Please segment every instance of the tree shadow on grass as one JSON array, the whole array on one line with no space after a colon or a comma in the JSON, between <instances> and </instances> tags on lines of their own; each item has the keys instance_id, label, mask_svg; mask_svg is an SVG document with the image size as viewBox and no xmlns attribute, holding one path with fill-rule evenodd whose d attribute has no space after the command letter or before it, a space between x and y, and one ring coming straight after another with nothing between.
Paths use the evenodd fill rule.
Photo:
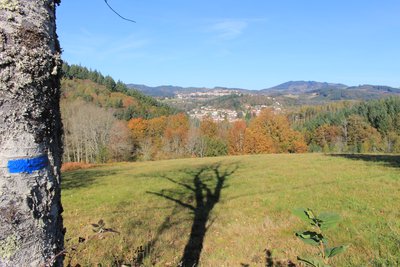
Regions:
<instances>
[{"instance_id":1,"label":"tree shadow on grass","mask_svg":"<svg viewBox=\"0 0 400 267\"><path fill-rule=\"evenodd\" d=\"M378 155L358 154L330 154L330 156L337 157L341 157L350 159L355 160L361 160L371 162L379 163L383 163L384 165L389 167L400 168L400 155Z\"/></svg>"},{"instance_id":2,"label":"tree shadow on grass","mask_svg":"<svg viewBox=\"0 0 400 267\"><path fill-rule=\"evenodd\" d=\"M68 190L88 187L94 184L99 177L116 175L116 171L102 170L98 170L92 169L90 170L81 170L70 172L65 173L62 175L62 179L61 186L62 190Z\"/></svg>"},{"instance_id":3,"label":"tree shadow on grass","mask_svg":"<svg viewBox=\"0 0 400 267\"><path fill-rule=\"evenodd\" d=\"M265 265L262 266L269 267L296 267L296 263L295 265L291 260L278 260L274 258L271 250L270 249L266 249L265 251L264 249L265 255ZM252 265L250 264L244 263L240 263L241 267L249 267Z\"/></svg>"},{"instance_id":4,"label":"tree shadow on grass","mask_svg":"<svg viewBox=\"0 0 400 267\"><path fill-rule=\"evenodd\" d=\"M266 249L265 252L265 262L266 262L265 266L268 267L296 267L296 265L290 260L278 260L274 259L273 254L272 256L272 251L268 249Z\"/></svg>"},{"instance_id":5,"label":"tree shadow on grass","mask_svg":"<svg viewBox=\"0 0 400 267\"><path fill-rule=\"evenodd\" d=\"M226 166L222 167L220 163L206 166L193 170L185 170L184 173L188 178L180 180L175 179L165 176L162 177L179 186L177 190L163 190L160 192L147 192L166 199L175 203L179 206L184 208L193 214L193 221L189 238L180 261L179 266L197 266L200 258L206 233L213 221L207 226L211 212L216 204L220 201L222 189L226 187L225 182L238 168L236 165L232 166Z\"/></svg>"},{"instance_id":6,"label":"tree shadow on grass","mask_svg":"<svg viewBox=\"0 0 400 267\"><path fill-rule=\"evenodd\" d=\"M156 255L153 255L153 249L155 245L158 241L161 235L170 228L175 225L173 222L173 217L177 214L178 210L178 205L175 205L170 214L165 217L163 221L157 229L155 234L154 237L145 244L141 246L136 249L135 257L132 262L133 262L133 266L143 266L144 262L145 259L149 257L156 257ZM152 265L155 265L157 259L151 259L152 261Z\"/></svg>"}]
</instances>

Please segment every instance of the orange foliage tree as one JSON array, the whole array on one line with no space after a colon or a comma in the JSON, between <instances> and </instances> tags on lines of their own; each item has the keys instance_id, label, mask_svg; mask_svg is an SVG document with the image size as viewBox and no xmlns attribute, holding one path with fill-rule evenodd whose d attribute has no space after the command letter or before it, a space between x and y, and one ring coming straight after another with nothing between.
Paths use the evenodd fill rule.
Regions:
<instances>
[{"instance_id":1,"label":"orange foliage tree","mask_svg":"<svg viewBox=\"0 0 400 267\"><path fill-rule=\"evenodd\" d=\"M215 122L209 117L204 118L199 124L194 124L190 122L188 116L183 113L166 117L164 116L148 120L140 119L131 119L127 125L131 131L135 146L137 155L144 159L174 158L188 156L214 156L230 154L234 155L250 153L250 154L263 153L283 153L288 152L292 153L307 152L307 147L303 135L290 127L288 119L283 115L274 114L272 110L263 110L259 116L253 119L248 128L245 121L236 121L231 124L227 121L221 122Z\"/></svg>"},{"instance_id":2,"label":"orange foliage tree","mask_svg":"<svg viewBox=\"0 0 400 267\"><path fill-rule=\"evenodd\" d=\"M250 127L245 130L245 140L243 149L246 154L272 153L276 152L273 140L269 135L264 134L253 127Z\"/></svg>"},{"instance_id":3,"label":"orange foliage tree","mask_svg":"<svg viewBox=\"0 0 400 267\"><path fill-rule=\"evenodd\" d=\"M251 144L253 145L246 144L246 147L258 147L258 153L283 153L287 152L294 153L298 153L307 151L307 147L303 135L292 129L286 116L274 113L271 109L263 109L257 118L252 120L247 131L246 142L254 143L258 140L264 145L259 145ZM272 145L270 144L272 139Z\"/></svg>"},{"instance_id":4,"label":"orange foliage tree","mask_svg":"<svg viewBox=\"0 0 400 267\"><path fill-rule=\"evenodd\" d=\"M145 142L146 138L148 123L148 121L142 118L134 118L128 121L128 127L131 131L133 144L133 155L135 158L141 155L141 150L143 147L143 143Z\"/></svg>"},{"instance_id":5,"label":"orange foliage tree","mask_svg":"<svg viewBox=\"0 0 400 267\"><path fill-rule=\"evenodd\" d=\"M343 130L339 127L334 125L324 124L323 124L316 129L312 135L312 138L314 142L322 148L326 152L333 150L333 147L344 139L343 134Z\"/></svg>"},{"instance_id":6,"label":"orange foliage tree","mask_svg":"<svg viewBox=\"0 0 400 267\"><path fill-rule=\"evenodd\" d=\"M175 157L184 156L186 153L185 149L188 137L189 127L189 118L183 113L179 113L181 114L173 115L168 117L163 137L163 149L166 154L170 157Z\"/></svg>"},{"instance_id":7,"label":"orange foliage tree","mask_svg":"<svg viewBox=\"0 0 400 267\"><path fill-rule=\"evenodd\" d=\"M147 124L147 120L145 120L142 118L134 118L128 121L128 128L131 130L133 138L136 141L138 141L144 138L146 134Z\"/></svg>"},{"instance_id":8,"label":"orange foliage tree","mask_svg":"<svg viewBox=\"0 0 400 267\"><path fill-rule=\"evenodd\" d=\"M134 118L129 121L128 126L131 131L135 146L137 156L140 156L143 160L155 159L179 157L184 156L186 143L189 127L189 122L187 117L184 113L170 116L162 116L147 120L140 118Z\"/></svg>"},{"instance_id":9,"label":"orange foliage tree","mask_svg":"<svg viewBox=\"0 0 400 267\"><path fill-rule=\"evenodd\" d=\"M231 129L230 128L228 138L229 150L229 154L233 155L237 155L242 154L246 151L244 151L245 137L246 127L246 122L242 120L238 121L233 122Z\"/></svg>"}]
</instances>

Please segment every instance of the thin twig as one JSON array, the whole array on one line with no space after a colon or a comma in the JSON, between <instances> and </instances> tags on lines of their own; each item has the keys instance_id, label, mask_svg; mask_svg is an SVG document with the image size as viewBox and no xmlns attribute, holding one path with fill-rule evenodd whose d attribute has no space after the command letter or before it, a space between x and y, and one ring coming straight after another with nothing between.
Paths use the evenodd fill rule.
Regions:
<instances>
[{"instance_id":1,"label":"thin twig","mask_svg":"<svg viewBox=\"0 0 400 267\"><path fill-rule=\"evenodd\" d=\"M107 232L115 233L119 234L121 233L117 231L112 229L113 228L100 228L100 230L94 234L88 237L86 238L88 239L83 239L76 244L71 246L71 248L65 248L51 258L44 262L40 267L48 267L53 266L57 258L63 255L70 254L73 252L71 251L76 251L80 245L86 243L90 240L102 235ZM81 239L80 237L79 240ZM68 251L70 250L71 252Z\"/></svg>"},{"instance_id":2,"label":"thin twig","mask_svg":"<svg viewBox=\"0 0 400 267\"><path fill-rule=\"evenodd\" d=\"M137 22L130 19L126 18L121 15L109 5L108 0L104 0L104 1L109 8L117 15L124 20L135 23Z\"/></svg>"}]
</instances>

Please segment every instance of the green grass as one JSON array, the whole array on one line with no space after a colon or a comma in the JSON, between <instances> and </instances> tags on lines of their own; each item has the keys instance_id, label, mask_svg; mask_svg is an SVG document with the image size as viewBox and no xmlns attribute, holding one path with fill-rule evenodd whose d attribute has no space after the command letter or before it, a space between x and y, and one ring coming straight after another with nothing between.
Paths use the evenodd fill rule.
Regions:
<instances>
[{"instance_id":1,"label":"green grass","mask_svg":"<svg viewBox=\"0 0 400 267\"><path fill-rule=\"evenodd\" d=\"M184 254L195 254L195 248L187 245L189 238L196 243L202 243L200 266L266 266L265 250L270 250L274 262L293 260L296 264L296 256L315 253L313 249L295 238L294 232L307 227L299 219L291 214L292 208L309 207L318 212L329 211L339 213L343 219L338 227L327 232L329 238L335 244L350 244L350 249L333 260L333 266L395 266L400 257L400 157L363 155L358 157L333 156L318 154L281 154L276 155L266 155L189 159L133 163L122 163L64 173L63 180L62 200L64 208L64 222L67 229L67 247L76 244L79 236L87 238L93 234L91 224L103 219L107 226L121 233L107 233L90 239L84 244L79 245L77 252L71 254L73 264L79 263L83 266L111 266L115 261L131 263L135 260L146 266L177 266ZM202 232L190 231L195 217L198 224L204 222L208 230ZM218 176L223 183L219 198L214 194ZM210 202L197 205L199 196L205 197L208 189ZM141 245L145 253L137 253Z\"/></svg>"}]
</instances>

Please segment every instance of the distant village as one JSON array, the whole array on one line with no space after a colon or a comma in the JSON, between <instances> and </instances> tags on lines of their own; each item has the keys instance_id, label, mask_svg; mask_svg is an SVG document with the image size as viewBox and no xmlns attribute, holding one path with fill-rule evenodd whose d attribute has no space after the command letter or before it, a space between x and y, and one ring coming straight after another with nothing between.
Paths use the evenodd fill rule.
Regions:
<instances>
[{"instance_id":1,"label":"distant village","mask_svg":"<svg viewBox=\"0 0 400 267\"><path fill-rule=\"evenodd\" d=\"M230 122L233 122L244 118L247 112L253 116L257 116L263 109L267 108L271 108L277 112L280 112L282 109L282 105L277 101L273 106L261 105L252 106L246 105L245 107L246 111L245 112L228 109L217 109L211 106L202 106L199 108L194 109L188 112L188 113L191 118L195 118L201 120L206 117L210 117L212 119L217 122L226 120Z\"/></svg>"},{"instance_id":2,"label":"distant village","mask_svg":"<svg viewBox=\"0 0 400 267\"><path fill-rule=\"evenodd\" d=\"M217 122L226 120L230 122L233 122L244 118L246 114L251 114L252 116L256 116L260 113L262 109L271 108L277 112L282 111L282 104L278 102L275 98L271 97L273 101L273 105L254 105L256 106L246 105L243 107L244 111L239 111L231 109L222 109L216 108L212 106L207 105L192 109L188 113L191 118L195 118L201 120L206 117L210 117L212 119ZM186 100L191 100L195 99L200 100L204 100L209 99L235 94L239 95L243 93L239 92L241 91L220 89L221 90L212 90L204 92L199 92L181 93L177 94L175 98L185 101Z\"/></svg>"},{"instance_id":3,"label":"distant village","mask_svg":"<svg viewBox=\"0 0 400 267\"><path fill-rule=\"evenodd\" d=\"M176 98L181 99L188 99L199 98L203 98L207 99L208 98L212 98L229 95L234 94L242 94L238 91L236 90L216 89L212 89L214 90L196 92L184 93L178 93L176 96Z\"/></svg>"}]
</instances>

